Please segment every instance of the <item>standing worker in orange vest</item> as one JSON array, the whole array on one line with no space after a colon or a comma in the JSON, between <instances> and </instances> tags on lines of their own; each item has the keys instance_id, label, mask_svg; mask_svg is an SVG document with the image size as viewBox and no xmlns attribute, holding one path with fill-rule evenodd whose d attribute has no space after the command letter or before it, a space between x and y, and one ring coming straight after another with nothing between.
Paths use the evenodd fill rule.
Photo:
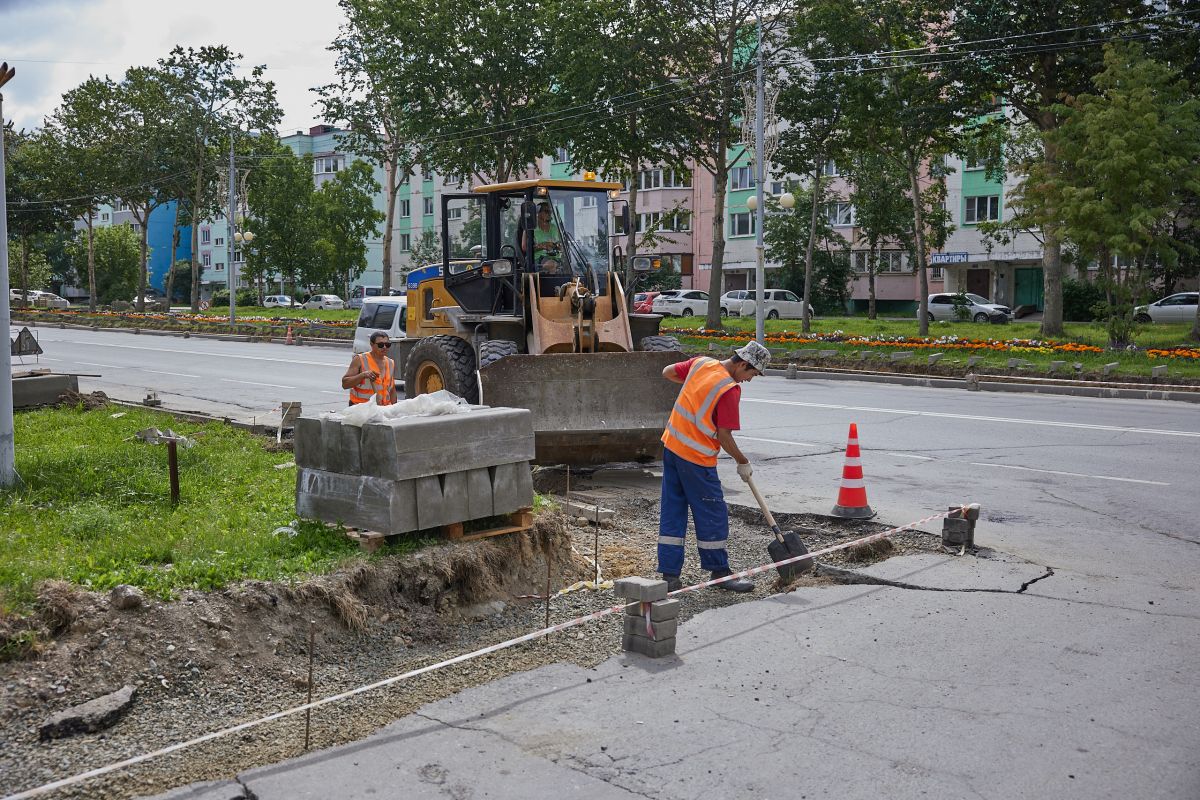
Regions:
<instances>
[{"instance_id":1,"label":"standing worker in orange vest","mask_svg":"<svg viewBox=\"0 0 1200 800\"><path fill-rule=\"evenodd\" d=\"M392 344L387 333L377 332L370 335L371 350L367 353L353 356L352 361L342 379L342 387L350 391L349 401L351 405L367 402L375 395L378 406L390 405L396 402L395 377L395 363L387 354Z\"/></svg>"},{"instance_id":2,"label":"standing worker in orange vest","mask_svg":"<svg viewBox=\"0 0 1200 800\"><path fill-rule=\"evenodd\" d=\"M668 366L663 372L664 379L683 384L662 437L664 447L659 539L657 547L658 569L671 592L682 587L681 578L688 513L691 509L702 568L711 572L713 580L731 575L726 547L728 535L728 513L716 467L718 453L722 449L736 460L738 476L747 481L752 474L752 467L733 439L732 431L739 429L740 385L763 373L769 362L769 350L752 340L723 362L703 356ZM717 584L717 588L743 593L753 591L753 582L739 578Z\"/></svg>"}]
</instances>

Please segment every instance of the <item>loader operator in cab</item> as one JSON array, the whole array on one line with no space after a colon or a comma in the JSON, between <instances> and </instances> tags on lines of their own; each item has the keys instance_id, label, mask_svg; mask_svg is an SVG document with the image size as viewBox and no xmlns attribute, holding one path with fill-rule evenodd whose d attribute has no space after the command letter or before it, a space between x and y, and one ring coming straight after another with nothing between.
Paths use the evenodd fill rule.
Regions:
<instances>
[{"instance_id":1,"label":"loader operator in cab","mask_svg":"<svg viewBox=\"0 0 1200 800\"><path fill-rule=\"evenodd\" d=\"M538 205L537 218L537 225L533 228L531 237L527 233L527 242L531 239L534 262L538 271L553 274L558 273L560 268L561 234L554 219L552 208L549 202L544 202Z\"/></svg>"},{"instance_id":2,"label":"loader operator in cab","mask_svg":"<svg viewBox=\"0 0 1200 800\"><path fill-rule=\"evenodd\" d=\"M395 404L397 400L395 385L395 363L388 355L391 345L390 338L386 332L376 331L370 335L370 352L352 356L352 361L342 379L342 388L350 390L349 401L350 405L369 402L373 395L380 406Z\"/></svg>"},{"instance_id":3,"label":"loader operator in cab","mask_svg":"<svg viewBox=\"0 0 1200 800\"><path fill-rule=\"evenodd\" d=\"M737 474L745 481L753 474L748 460L734 441L732 431L739 429L740 383L749 381L766 370L770 357L768 349L753 340L722 362L705 356L670 365L663 370L664 379L683 384L661 439L664 445L659 536L657 546L658 570L672 592L682 587L681 575L685 554L685 541L689 508L693 518L701 566L717 579L732 575L725 543L728 536L728 513L716 467L718 452L723 449L737 462ZM718 584L716 588L742 593L753 591L754 583L740 577Z\"/></svg>"}]
</instances>

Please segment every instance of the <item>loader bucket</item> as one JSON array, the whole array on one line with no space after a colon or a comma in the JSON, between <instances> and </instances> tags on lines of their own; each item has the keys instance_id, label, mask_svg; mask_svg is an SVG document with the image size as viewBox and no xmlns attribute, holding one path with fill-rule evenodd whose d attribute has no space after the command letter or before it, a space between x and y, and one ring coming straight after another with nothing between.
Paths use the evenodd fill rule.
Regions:
<instances>
[{"instance_id":1,"label":"loader bucket","mask_svg":"<svg viewBox=\"0 0 1200 800\"><path fill-rule=\"evenodd\" d=\"M529 408L533 413L537 464L593 465L614 462L655 460L661 457L661 436L680 387L661 377L665 366L686 359L681 352L637 352L525 355L509 355L480 370L484 405Z\"/></svg>"}]
</instances>

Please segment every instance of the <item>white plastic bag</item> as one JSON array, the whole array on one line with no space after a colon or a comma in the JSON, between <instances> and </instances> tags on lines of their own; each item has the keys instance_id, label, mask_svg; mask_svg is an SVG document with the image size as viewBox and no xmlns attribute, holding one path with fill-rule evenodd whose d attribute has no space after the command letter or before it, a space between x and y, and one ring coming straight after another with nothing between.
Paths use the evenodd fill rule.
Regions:
<instances>
[{"instance_id":1,"label":"white plastic bag","mask_svg":"<svg viewBox=\"0 0 1200 800\"><path fill-rule=\"evenodd\" d=\"M377 397L373 394L367 402L352 405L340 413L342 424L361 428L364 424L383 421L383 407L378 406Z\"/></svg>"},{"instance_id":2,"label":"white plastic bag","mask_svg":"<svg viewBox=\"0 0 1200 800\"><path fill-rule=\"evenodd\" d=\"M425 394L388 406L381 407L382 421L389 424L402 424L405 418L415 416L434 416L470 412L470 407L465 400L445 390L440 390L429 394Z\"/></svg>"}]
</instances>

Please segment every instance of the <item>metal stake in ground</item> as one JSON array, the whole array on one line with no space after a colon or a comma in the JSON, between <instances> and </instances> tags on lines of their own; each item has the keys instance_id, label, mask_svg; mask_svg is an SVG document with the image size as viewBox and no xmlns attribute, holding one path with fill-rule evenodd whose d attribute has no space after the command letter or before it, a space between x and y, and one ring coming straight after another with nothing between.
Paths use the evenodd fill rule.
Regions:
<instances>
[{"instance_id":1,"label":"metal stake in ground","mask_svg":"<svg viewBox=\"0 0 1200 800\"><path fill-rule=\"evenodd\" d=\"M780 578L786 582L790 582L813 568L813 559L806 559L787 564L779 565L779 562L805 555L809 552L796 531L790 530L785 533L781 531L752 478L747 478L747 483L776 539L768 545L768 552L772 561L776 563Z\"/></svg>"},{"instance_id":2,"label":"metal stake in ground","mask_svg":"<svg viewBox=\"0 0 1200 800\"><path fill-rule=\"evenodd\" d=\"M169 438L166 442L168 455L168 464L170 488L171 500L172 504L178 504L180 499L179 477L177 455L177 441Z\"/></svg>"},{"instance_id":3,"label":"metal stake in ground","mask_svg":"<svg viewBox=\"0 0 1200 800\"><path fill-rule=\"evenodd\" d=\"M547 566L546 575L545 616L545 623L544 627L548 628L550 624L551 577L551 562L552 558L551 547L551 534L547 529L545 546L546 562Z\"/></svg>"},{"instance_id":4,"label":"metal stake in ground","mask_svg":"<svg viewBox=\"0 0 1200 800\"><path fill-rule=\"evenodd\" d=\"M308 670L307 693L307 703L310 707L312 703L313 687L313 658L315 639L315 622L310 620L309 638L308 647ZM310 739L311 707L306 709L305 724L305 736L304 749L307 753L310 745Z\"/></svg>"}]
</instances>

